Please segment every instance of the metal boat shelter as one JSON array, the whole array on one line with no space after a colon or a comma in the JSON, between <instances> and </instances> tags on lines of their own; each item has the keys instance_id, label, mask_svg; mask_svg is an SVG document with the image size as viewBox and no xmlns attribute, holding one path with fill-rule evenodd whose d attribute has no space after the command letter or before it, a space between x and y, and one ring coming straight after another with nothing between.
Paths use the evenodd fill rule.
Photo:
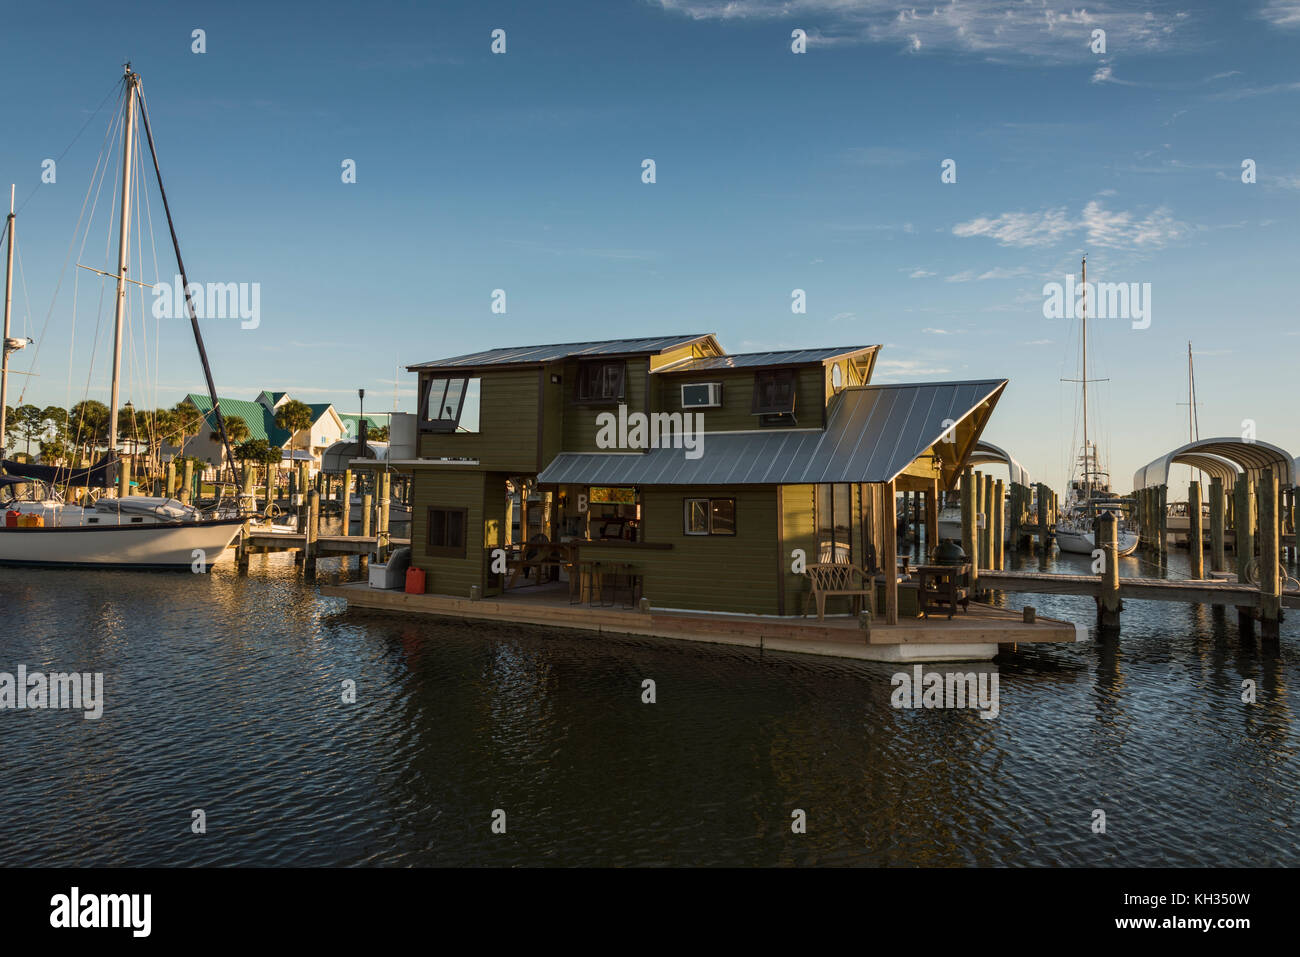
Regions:
<instances>
[{"instance_id":1,"label":"metal boat shelter","mask_svg":"<svg viewBox=\"0 0 1300 957\"><path fill-rule=\"evenodd\" d=\"M1029 487L1033 485L1030 473L1017 460L1004 450L988 442L979 440L972 452L968 464L972 466L984 464L1004 464L1008 467L1010 483Z\"/></svg>"},{"instance_id":2,"label":"metal boat shelter","mask_svg":"<svg viewBox=\"0 0 1300 957\"><path fill-rule=\"evenodd\" d=\"M1257 485L1264 469L1272 469L1282 489L1296 485L1297 460L1284 450L1274 445L1257 440L1253 441L1235 437L1221 437L1198 440L1184 445L1154 460L1134 474L1134 491L1168 485L1170 467L1176 464L1189 466L1201 470L1212 478L1220 478L1226 490L1232 488L1239 476L1244 475Z\"/></svg>"}]
</instances>

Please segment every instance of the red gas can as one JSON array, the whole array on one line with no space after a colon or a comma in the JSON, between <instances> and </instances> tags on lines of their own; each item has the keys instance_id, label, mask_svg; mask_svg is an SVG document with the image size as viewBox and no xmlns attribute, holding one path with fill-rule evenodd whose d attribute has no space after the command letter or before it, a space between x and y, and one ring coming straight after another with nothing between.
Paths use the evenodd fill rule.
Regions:
<instances>
[{"instance_id":1,"label":"red gas can","mask_svg":"<svg viewBox=\"0 0 1300 957\"><path fill-rule=\"evenodd\" d=\"M5 516L5 527L10 528L18 527L18 520L20 513L15 510L7 510Z\"/></svg>"},{"instance_id":2,"label":"red gas can","mask_svg":"<svg viewBox=\"0 0 1300 957\"><path fill-rule=\"evenodd\" d=\"M425 592L426 580L426 572L422 569L412 567L407 569L405 587L405 592L412 594L422 594Z\"/></svg>"}]
</instances>

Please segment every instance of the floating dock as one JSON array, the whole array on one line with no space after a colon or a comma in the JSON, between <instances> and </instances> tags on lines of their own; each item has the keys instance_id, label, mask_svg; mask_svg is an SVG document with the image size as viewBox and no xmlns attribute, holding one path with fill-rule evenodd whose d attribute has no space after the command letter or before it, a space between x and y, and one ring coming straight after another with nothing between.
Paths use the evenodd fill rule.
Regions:
<instances>
[{"instance_id":1,"label":"floating dock","mask_svg":"<svg viewBox=\"0 0 1300 957\"><path fill-rule=\"evenodd\" d=\"M1003 645L1036 642L1070 643L1078 640L1079 630L1072 623L1039 617L1034 623L1025 622L1020 612L972 602L967 613L958 612L951 620L944 617L904 619L893 625L874 623L867 633L855 617L801 618L656 609L645 611L620 607L594 607L569 603L567 585L530 587L505 596L478 600L433 594L409 594L402 591L370 588L367 582L320 586L321 595L345 599L351 607L564 628L611 634L658 637L872 661L907 662L991 660Z\"/></svg>"}]
</instances>

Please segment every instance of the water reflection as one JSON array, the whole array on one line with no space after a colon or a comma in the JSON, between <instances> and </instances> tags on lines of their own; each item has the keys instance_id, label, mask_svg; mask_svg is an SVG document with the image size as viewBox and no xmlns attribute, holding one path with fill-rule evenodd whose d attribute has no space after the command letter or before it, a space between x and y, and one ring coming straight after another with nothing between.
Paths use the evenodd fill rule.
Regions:
<instances>
[{"instance_id":1,"label":"water reflection","mask_svg":"<svg viewBox=\"0 0 1300 957\"><path fill-rule=\"evenodd\" d=\"M0 711L6 746L0 753L0 864L495 864L725 865L834 864L944 865L1294 863L1297 742L1293 719L1297 624L1284 622L1281 655L1267 656L1237 635L1236 616L1217 609L1128 601L1120 640L1028 647L999 661L1000 715L984 721L977 711L892 708L892 666L478 622L465 623L355 611L314 593L288 555L254 556L247 577L219 565L209 577L0 569L0 666L105 671L107 710L97 723L63 712ZM1089 598L1007 595L1006 605L1035 604L1043 615L1087 622L1094 613ZM358 577L357 559L324 559L318 580ZM207 811L209 834L189 834L190 811ZM492 811L507 812L507 834L490 833ZM1091 814L1106 810L1108 834L1092 834ZM793 810L807 812L808 833L791 833ZM642 703L644 679L656 681L657 703ZM342 701L343 681L356 681L357 704ZM1240 700L1246 679L1256 682L1256 704Z\"/></svg>"}]
</instances>

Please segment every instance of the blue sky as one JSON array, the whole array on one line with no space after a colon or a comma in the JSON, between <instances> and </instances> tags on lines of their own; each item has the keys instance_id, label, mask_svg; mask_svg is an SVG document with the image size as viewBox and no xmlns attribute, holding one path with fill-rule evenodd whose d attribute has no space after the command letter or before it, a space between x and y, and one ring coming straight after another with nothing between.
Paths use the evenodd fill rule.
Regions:
<instances>
[{"instance_id":1,"label":"blue sky","mask_svg":"<svg viewBox=\"0 0 1300 957\"><path fill-rule=\"evenodd\" d=\"M260 283L260 325L212 319L203 325L220 392L245 399L268 387L354 411L360 386L372 411L392 409L397 366L499 345L714 331L729 351L883 343L879 380L1007 377L1012 380L986 435L1060 489L1077 435L1077 388L1057 380L1078 375L1078 323L1043 318L1043 283L1063 280L1087 252L1090 280L1151 283L1151 327L1113 319L1090 323L1100 437L1118 487L1128 489L1134 469L1186 439L1186 346L1194 343L1202 435L1236 435L1253 418L1260 439L1300 452L1300 431L1283 388L1300 376L1292 279L1300 234L1300 1L1065 5L977 1L908 10L872 0L607 0L599 3L133 4L111 18L98 3L10 8L3 52L21 92L7 100L0 180L16 183L21 208L13 331L41 341L16 357L10 398L58 405L107 394L108 281L64 265L110 117L95 111L130 59L141 76L191 280ZM170 404L203 383L185 323L142 319L138 292L123 395L139 405ZM157 191L137 278L174 275ZM114 269L107 185L77 263ZM41 160L60 155L84 124L50 184L40 185ZM413 376L396 378L400 407L412 409ZM807 291L807 315L790 313L794 288ZM806 54L790 52L794 28L809 35ZM494 28L506 30L506 54L489 51ZM341 182L342 160L356 160L357 183ZM940 182L942 160L956 161L957 182ZM1106 30L1106 53L1089 49L1093 29ZM1242 160L1255 160L1257 182L1241 183ZM507 293L505 316L489 309L496 288ZM206 53L191 53L193 29L206 31ZM644 158L656 161L656 183L640 181Z\"/></svg>"}]
</instances>

